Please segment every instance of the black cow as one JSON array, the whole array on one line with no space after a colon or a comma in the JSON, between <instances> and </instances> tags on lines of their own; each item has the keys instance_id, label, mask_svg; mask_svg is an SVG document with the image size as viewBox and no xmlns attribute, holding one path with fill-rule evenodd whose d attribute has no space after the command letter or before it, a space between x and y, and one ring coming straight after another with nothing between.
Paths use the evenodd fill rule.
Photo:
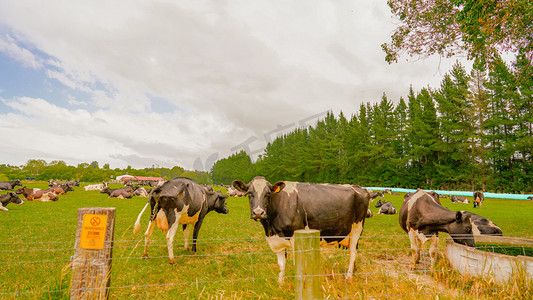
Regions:
<instances>
[{"instance_id":1,"label":"black cow","mask_svg":"<svg viewBox=\"0 0 533 300\"><path fill-rule=\"evenodd\" d=\"M0 195L0 210L7 211L9 210L6 208L7 204L11 203L18 204L23 204L24 202L19 196L12 192L4 195Z\"/></svg>"},{"instance_id":2,"label":"black cow","mask_svg":"<svg viewBox=\"0 0 533 300\"><path fill-rule=\"evenodd\" d=\"M450 197L452 203L461 203L468 204L469 202L469 200L465 197L463 197L452 195Z\"/></svg>"},{"instance_id":3,"label":"black cow","mask_svg":"<svg viewBox=\"0 0 533 300\"><path fill-rule=\"evenodd\" d=\"M399 222L402 229L409 234L412 254L412 260L409 269L414 270L420 258L420 248L430 237L432 240L430 250L431 261L433 265L436 258L438 242L438 232L445 232L449 234L455 242L469 246L474 247L475 245L472 232L471 216L461 213L460 211L456 212L443 207L440 202L437 193L433 192L427 192L419 189L416 193L412 194L405 199L400 210L399 217Z\"/></svg>"},{"instance_id":4,"label":"black cow","mask_svg":"<svg viewBox=\"0 0 533 300\"><path fill-rule=\"evenodd\" d=\"M188 230L187 225L191 225L194 227L193 234L192 252L196 252L196 242L200 228L207 213L214 210L219 213L226 214L228 213L225 200L229 197L219 191L215 192L206 191L203 186L188 178L179 177L168 181L156 188L151 192L147 203L139 215L135 224L134 233L138 233L140 229L140 219L143 213L150 203L151 209L151 214L149 224L145 234L145 244L143 257L147 257L148 245L151 236L156 225L156 220L160 229L168 231L166 236L169 255L169 261L172 265L175 263L173 251L173 240L179 225L183 225L185 240L185 249L188 250Z\"/></svg>"},{"instance_id":5,"label":"black cow","mask_svg":"<svg viewBox=\"0 0 533 300\"><path fill-rule=\"evenodd\" d=\"M487 235L502 236L502 230L496 225L491 221L479 215L466 211L461 211L462 213L471 217L472 227L472 231L474 235Z\"/></svg>"},{"instance_id":6,"label":"black cow","mask_svg":"<svg viewBox=\"0 0 533 300\"><path fill-rule=\"evenodd\" d=\"M397 210L392 203L388 201L378 200L378 203L374 206L380 208L378 212L378 214L396 214L397 212Z\"/></svg>"},{"instance_id":7,"label":"black cow","mask_svg":"<svg viewBox=\"0 0 533 300\"><path fill-rule=\"evenodd\" d=\"M327 242L337 242L342 246L350 249L350 256L347 275L348 279L352 278L359 238L362 232L370 200L370 193L365 189L357 186L328 184L318 184L280 181L272 185L263 177L257 176L250 183L246 184L239 180L233 181L233 187L240 191L248 194L252 220L260 221L263 226L269 246L276 253L280 270L278 280L281 284L284 278L286 258L286 249L292 249L292 238L295 230L307 228L320 230L320 236Z\"/></svg>"},{"instance_id":8,"label":"black cow","mask_svg":"<svg viewBox=\"0 0 533 300\"><path fill-rule=\"evenodd\" d=\"M476 207L480 208L482 203L483 203L484 199L484 193L481 191L475 191L473 194L473 207L476 208Z\"/></svg>"},{"instance_id":9,"label":"black cow","mask_svg":"<svg viewBox=\"0 0 533 300\"><path fill-rule=\"evenodd\" d=\"M21 181L17 179L18 180L10 181L0 181L0 190L13 190L18 184L18 186L22 186Z\"/></svg>"},{"instance_id":10,"label":"black cow","mask_svg":"<svg viewBox=\"0 0 533 300\"><path fill-rule=\"evenodd\" d=\"M137 188L131 186L127 186L120 188L113 189L106 186L99 192L108 194L109 198L122 198L120 199L128 198L132 198L133 193L134 193Z\"/></svg>"}]
</instances>

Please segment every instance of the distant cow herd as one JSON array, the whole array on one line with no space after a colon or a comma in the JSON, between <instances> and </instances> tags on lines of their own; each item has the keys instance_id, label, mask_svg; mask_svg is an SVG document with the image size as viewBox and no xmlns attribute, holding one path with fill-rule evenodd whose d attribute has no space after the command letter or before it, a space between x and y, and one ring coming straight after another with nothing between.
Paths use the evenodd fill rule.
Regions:
<instances>
[{"instance_id":1,"label":"distant cow herd","mask_svg":"<svg viewBox=\"0 0 533 300\"><path fill-rule=\"evenodd\" d=\"M347 278L351 278L354 270L359 239L363 231L366 218L372 217L372 212L368 207L375 198L385 198L385 195L400 195L392 190L372 191L356 185L342 184L325 184L282 181L271 183L259 175L248 183L236 179L231 186L226 186L226 194L209 186L203 186L188 178L179 177L167 181L155 183L149 188L127 184L120 188L110 188L106 182L83 186L84 191L99 191L111 198L128 199L134 196L148 197L147 203L139 214L134 226L134 233L139 233L141 226L141 216L149 206L150 214L148 225L144 234L145 242L143 256L148 257L148 248L155 226L166 232L166 237L170 263L175 263L173 248L173 240L180 226L185 236L185 249L188 249L189 227L193 230L191 251L196 252L198 234L207 214L212 211L223 214L229 213L226 202L229 196L236 197L249 196L250 218L261 223L270 249L276 253L280 272L277 280L282 283L285 277L286 256L287 250L292 250L294 231L307 228L320 230L321 239L327 243L332 243L349 250L349 257L347 269ZM378 214L390 215L399 214L399 226L408 234L411 245L412 255L410 269L415 269L420 257L420 247L427 241L431 240L430 255L432 263L435 261L438 241L438 233L443 232L448 233L455 242L469 246L474 246L474 235L488 234L493 235L502 235L502 230L489 220L479 215L464 211L453 211L441 205L440 199L443 195L419 189L413 193L406 193L399 212L391 202L380 199L374 206L379 209ZM0 211L7 211L6 206L11 203L23 204L20 194L27 200L57 201L59 196L74 190L73 186L79 186L79 181L63 182L50 181L48 189L28 189L18 180L0 182L0 190L14 191L0 196ZM472 194L474 208L480 208L484 200L483 193L477 191ZM466 197L450 195L450 203L470 203Z\"/></svg>"}]
</instances>

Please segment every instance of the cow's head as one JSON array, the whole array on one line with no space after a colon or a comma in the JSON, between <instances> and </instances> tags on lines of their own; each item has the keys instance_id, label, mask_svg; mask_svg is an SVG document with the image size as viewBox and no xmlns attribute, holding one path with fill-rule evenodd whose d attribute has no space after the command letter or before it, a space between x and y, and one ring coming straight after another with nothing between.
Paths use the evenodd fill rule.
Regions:
<instances>
[{"instance_id":1,"label":"cow's head","mask_svg":"<svg viewBox=\"0 0 533 300\"><path fill-rule=\"evenodd\" d=\"M219 191L217 191L212 194L214 195L210 196L215 198L214 201L213 209L218 213L226 214L230 212L229 211L226 205L226 199L230 196L224 195Z\"/></svg>"},{"instance_id":2,"label":"cow's head","mask_svg":"<svg viewBox=\"0 0 533 300\"><path fill-rule=\"evenodd\" d=\"M12 192L10 194L11 199L10 197L10 202L16 204L23 204L24 202L19 196Z\"/></svg>"},{"instance_id":3,"label":"cow's head","mask_svg":"<svg viewBox=\"0 0 533 300\"><path fill-rule=\"evenodd\" d=\"M467 214L464 214L460 211L456 212L455 220L450 223L448 227L448 232L454 241L457 243L465 245L472 247L475 247L475 244L472 229L471 216Z\"/></svg>"},{"instance_id":4,"label":"cow's head","mask_svg":"<svg viewBox=\"0 0 533 300\"><path fill-rule=\"evenodd\" d=\"M281 182L271 185L264 177L258 176L253 179L249 184L245 184L245 183L239 180L235 180L232 184L234 188L248 195L249 199L251 214L251 218L255 220L267 219L267 208L268 202L272 193L278 193L285 187L285 183Z\"/></svg>"},{"instance_id":5,"label":"cow's head","mask_svg":"<svg viewBox=\"0 0 533 300\"><path fill-rule=\"evenodd\" d=\"M13 187L18 186L16 185L21 186L22 186L21 181L18 179L14 181Z\"/></svg>"}]
</instances>

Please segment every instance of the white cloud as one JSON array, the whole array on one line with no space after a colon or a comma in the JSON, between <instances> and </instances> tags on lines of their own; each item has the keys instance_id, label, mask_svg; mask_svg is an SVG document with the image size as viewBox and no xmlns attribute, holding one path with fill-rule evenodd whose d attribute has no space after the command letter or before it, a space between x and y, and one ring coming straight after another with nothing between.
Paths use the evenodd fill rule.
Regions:
<instances>
[{"instance_id":1,"label":"white cloud","mask_svg":"<svg viewBox=\"0 0 533 300\"><path fill-rule=\"evenodd\" d=\"M379 45L389 40L393 27L386 2L366 1L318 1L311 3L299 1L282 1L273 5L271 1L191 1L187 2L161 1L87 1L47 2L20 0L0 2L0 25L15 33L12 37L0 39L0 50L26 65L45 68L47 76L63 88L88 94L87 100L70 97L62 105L58 99L48 98L20 97L3 101L16 112L0 116L5 124L12 124L16 131L0 125L0 132L11 138L37 136L41 142L53 139L55 147L43 146L39 153L53 158L83 162L116 163L120 166L146 167L152 161L160 165L178 164L191 169L197 157L204 162L209 156L230 154L232 148L254 136L258 139L253 147L261 147L266 132L328 110L343 111L348 115L356 112L361 102L378 101L384 91L393 102L406 95L411 83L415 89L438 83L450 64L448 60L439 65L436 59L387 65ZM35 155L35 149L21 143L17 147L23 162ZM19 45L30 45L48 56L45 60ZM68 132L67 136L61 136L60 131Z\"/></svg>"},{"instance_id":2,"label":"white cloud","mask_svg":"<svg viewBox=\"0 0 533 300\"><path fill-rule=\"evenodd\" d=\"M23 66L32 68L37 69L42 67L42 63L33 53L26 49L21 47L15 43L14 39L7 35L3 35L5 36L0 36L0 52L4 52L12 58L22 63Z\"/></svg>"}]
</instances>

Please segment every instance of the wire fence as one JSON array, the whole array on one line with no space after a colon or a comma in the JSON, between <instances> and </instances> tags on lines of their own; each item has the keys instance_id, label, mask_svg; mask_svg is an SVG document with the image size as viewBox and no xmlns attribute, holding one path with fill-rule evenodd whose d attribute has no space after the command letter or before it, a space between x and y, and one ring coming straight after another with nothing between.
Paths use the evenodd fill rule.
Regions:
<instances>
[{"instance_id":1,"label":"wire fence","mask_svg":"<svg viewBox=\"0 0 533 300\"><path fill-rule=\"evenodd\" d=\"M268 247L263 236L242 238L210 238L196 240L202 249L197 255L179 249L185 246L184 240L174 242L177 266L168 265L167 241L163 239L151 239L148 245L149 259L145 260L140 256L145 244L144 239L119 239L105 246L113 249L112 284L109 289L110 298L122 298L133 293L156 297L162 290L172 293L194 290L187 298L199 298L216 295L240 298L268 298L293 299L293 283L296 277L292 263L295 251L287 251L287 271L284 284L279 285L277 257ZM321 268L320 277L323 296L328 299L392 299L436 297L465 298L490 298L496 295L528 297L533 294L530 278L521 279L519 275L512 282L497 285L489 276L485 278L467 278L452 268L445 258L443 240L439 243L440 261L432 268L428 247L421 248L421 260L414 271L410 271L411 249L407 235L390 235L386 236L361 236L356 269L351 281L346 280L349 250L333 246L321 246ZM30 289L20 289L4 286L0 292L0 298L38 298L70 294L68 273L74 248L74 241L54 241L0 242L0 269L21 274L56 272L60 272L60 283L46 283L41 287ZM500 248L520 248L525 256L532 248L525 246L504 246ZM161 276L153 276L158 272Z\"/></svg>"}]
</instances>

